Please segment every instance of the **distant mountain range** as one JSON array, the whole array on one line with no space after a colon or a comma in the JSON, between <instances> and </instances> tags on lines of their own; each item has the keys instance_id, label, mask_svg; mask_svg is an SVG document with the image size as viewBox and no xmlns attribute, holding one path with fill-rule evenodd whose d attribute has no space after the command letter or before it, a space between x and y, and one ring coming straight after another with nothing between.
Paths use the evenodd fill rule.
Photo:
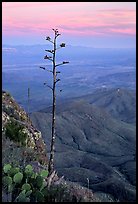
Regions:
<instances>
[{"instance_id":1,"label":"distant mountain range","mask_svg":"<svg viewBox=\"0 0 138 204\"><path fill-rule=\"evenodd\" d=\"M129 64L130 62L134 62L133 65L135 65L135 60L136 58L135 54L135 50L134 48L122 49L118 48L120 49L114 48L116 49L110 48L96 48L90 47L76 46L66 45L66 47L58 51L57 58L57 60L65 60L69 61L73 64L78 62L82 64L86 64L86 58L87 60L87 64L91 64L92 60L95 65L96 65L103 61L104 58L104 62L108 63L108 65L114 63L114 65L121 64ZM2 64L5 65L15 65L28 64L45 63L44 59L45 53L46 55L45 49L51 49L51 45L47 44L43 44L45 45L19 45L15 46L11 45L3 45L2 48Z\"/></svg>"},{"instance_id":2,"label":"distant mountain range","mask_svg":"<svg viewBox=\"0 0 138 204\"><path fill-rule=\"evenodd\" d=\"M135 123L135 93L136 92L118 88L119 89L104 90L100 90L88 95L68 100L57 105L56 128L56 161L55 165L60 175L63 175L67 178L73 181L78 182L87 187L87 177L90 182L90 188L108 193L121 201L135 201L136 170L135 151L136 140ZM49 148L51 135L51 108L46 108L40 111L32 113L31 116L33 123L42 133L44 139L47 144L48 152Z\"/></svg>"}]
</instances>

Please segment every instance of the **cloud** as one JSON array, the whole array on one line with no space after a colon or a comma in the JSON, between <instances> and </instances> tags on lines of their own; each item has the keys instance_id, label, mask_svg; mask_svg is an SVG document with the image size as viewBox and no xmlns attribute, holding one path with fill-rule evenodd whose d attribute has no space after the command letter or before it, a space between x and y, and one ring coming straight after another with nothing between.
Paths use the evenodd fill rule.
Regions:
<instances>
[{"instance_id":1,"label":"cloud","mask_svg":"<svg viewBox=\"0 0 138 204\"><path fill-rule=\"evenodd\" d=\"M127 4L127 9L123 6L119 9L115 9L107 7L102 7L105 5L112 5L110 4L103 4L107 2L99 4L88 2L80 2L79 4L76 2L32 2L18 2L14 3L10 2L3 2L4 11L3 9L2 27L3 35L8 36L13 35L17 36L40 35L49 34L52 28L60 28L61 32L77 36L82 35L86 36L91 35L99 36L104 35L102 36L119 35L127 35L134 36L136 33L136 13L135 9L128 9L128 4ZM116 4L116 7L120 5L126 5L126 4ZM91 4L94 7L90 7Z\"/></svg>"},{"instance_id":2,"label":"cloud","mask_svg":"<svg viewBox=\"0 0 138 204\"><path fill-rule=\"evenodd\" d=\"M38 7L45 6L49 6L53 5L53 2L46 2L48 3L42 2L2 2L2 7L5 8L21 8L25 7L23 8L30 7Z\"/></svg>"},{"instance_id":3,"label":"cloud","mask_svg":"<svg viewBox=\"0 0 138 204\"><path fill-rule=\"evenodd\" d=\"M80 19L75 19L70 22L70 24L67 24L59 25L59 28L61 28L66 32L67 32L78 35L77 34L77 33L81 35L83 34L88 36L89 35L108 35L106 36L119 34L122 35L126 35L135 36L136 32L136 27L135 14L136 16L135 10L126 10L128 11L121 10L117 10L111 9L113 10L99 10L94 12L93 18L89 18L88 16L79 18Z\"/></svg>"},{"instance_id":4,"label":"cloud","mask_svg":"<svg viewBox=\"0 0 138 204\"><path fill-rule=\"evenodd\" d=\"M16 48L9 48L5 47L1 49L3 50L1 51L6 52L17 52Z\"/></svg>"}]
</instances>

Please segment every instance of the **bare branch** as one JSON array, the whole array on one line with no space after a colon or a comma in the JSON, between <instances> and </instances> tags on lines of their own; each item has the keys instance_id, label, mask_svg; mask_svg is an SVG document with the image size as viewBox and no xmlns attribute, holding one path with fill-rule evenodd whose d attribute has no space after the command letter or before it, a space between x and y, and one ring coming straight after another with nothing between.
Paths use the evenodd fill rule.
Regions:
<instances>
[{"instance_id":1,"label":"bare branch","mask_svg":"<svg viewBox=\"0 0 138 204\"><path fill-rule=\"evenodd\" d=\"M55 38L56 38L61 35L58 31L58 29L52 29L55 33Z\"/></svg>"},{"instance_id":2,"label":"bare branch","mask_svg":"<svg viewBox=\"0 0 138 204\"><path fill-rule=\"evenodd\" d=\"M61 49L61 47L57 47L56 50Z\"/></svg>"},{"instance_id":3,"label":"bare branch","mask_svg":"<svg viewBox=\"0 0 138 204\"><path fill-rule=\"evenodd\" d=\"M48 70L47 68L41 66L38 68L40 68L49 72L53 73L53 71L52 70Z\"/></svg>"},{"instance_id":4,"label":"bare branch","mask_svg":"<svg viewBox=\"0 0 138 204\"><path fill-rule=\"evenodd\" d=\"M53 57L49 56L46 55L44 58L45 59L51 59Z\"/></svg>"},{"instance_id":5,"label":"bare branch","mask_svg":"<svg viewBox=\"0 0 138 204\"><path fill-rule=\"evenodd\" d=\"M59 48L58 46L56 49L56 50L60 49L64 47L65 47L65 43L61 43Z\"/></svg>"},{"instance_id":6,"label":"bare branch","mask_svg":"<svg viewBox=\"0 0 138 204\"><path fill-rule=\"evenodd\" d=\"M59 34L56 34L55 38L56 36L56 38L62 34L57 33Z\"/></svg>"},{"instance_id":7,"label":"bare branch","mask_svg":"<svg viewBox=\"0 0 138 204\"><path fill-rule=\"evenodd\" d=\"M55 32L58 32L58 29L51 29Z\"/></svg>"},{"instance_id":8,"label":"bare branch","mask_svg":"<svg viewBox=\"0 0 138 204\"><path fill-rule=\"evenodd\" d=\"M54 52L54 50L44 50L53 54Z\"/></svg>"},{"instance_id":9,"label":"bare branch","mask_svg":"<svg viewBox=\"0 0 138 204\"><path fill-rule=\"evenodd\" d=\"M53 73L53 71L51 70L46 69L46 71Z\"/></svg>"},{"instance_id":10,"label":"bare branch","mask_svg":"<svg viewBox=\"0 0 138 204\"><path fill-rule=\"evenodd\" d=\"M46 40L47 40L52 43L54 44L54 43L48 35L46 38Z\"/></svg>"},{"instance_id":11,"label":"bare branch","mask_svg":"<svg viewBox=\"0 0 138 204\"><path fill-rule=\"evenodd\" d=\"M44 85L45 85L52 90L54 89L45 82Z\"/></svg>"},{"instance_id":12,"label":"bare branch","mask_svg":"<svg viewBox=\"0 0 138 204\"><path fill-rule=\"evenodd\" d=\"M49 189L54 178L56 173L56 171L54 170L47 179L47 188Z\"/></svg>"},{"instance_id":13,"label":"bare branch","mask_svg":"<svg viewBox=\"0 0 138 204\"><path fill-rule=\"evenodd\" d=\"M67 61L63 61L63 65L64 64L70 63Z\"/></svg>"},{"instance_id":14,"label":"bare branch","mask_svg":"<svg viewBox=\"0 0 138 204\"><path fill-rule=\"evenodd\" d=\"M54 66L56 67L64 64L62 63L58 64Z\"/></svg>"},{"instance_id":15,"label":"bare branch","mask_svg":"<svg viewBox=\"0 0 138 204\"><path fill-rule=\"evenodd\" d=\"M62 34L58 33L57 36L57 37Z\"/></svg>"},{"instance_id":16,"label":"bare branch","mask_svg":"<svg viewBox=\"0 0 138 204\"><path fill-rule=\"evenodd\" d=\"M55 65L55 67L65 64L70 63L66 61L63 61L62 63Z\"/></svg>"},{"instance_id":17,"label":"bare branch","mask_svg":"<svg viewBox=\"0 0 138 204\"><path fill-rule=\"evenodd\" d=\"M53 92L53 88L51 86L47 85L47 87L51 89Z\"/></svg>"},{"instance_id":18,"label":"bare branch","mask_svg":"<svg viewBox=\"0 0 138 204\"><path fill-rule=\"evenodd\" d=\"M61 47L65 47L65 43L61 43L60 46Z\"/></svg>"},{"instance_id":19,"label":"bare branch","mask_svg":"<svg viewBox=\"0 0 138 204\"><path fill-rule=\"evenodd\" d=\"M60 71L56 71L56 74L62 73Z\"/></svg>"},{"instance_id":20,"label":"bare branch","mask_svg":"<svg viewBox=\"0 0 138 204\"><path fill-rule=\"evenodd\" d=\"M57 79L55 83L59 82L60 80L61 79Z\"/></svg>"},{"instance_id":21,"label":"bare branch","mask_svg":"<svg viewBox=\"0 0 138 204\"><path fill-rule=\"evenodd\" d=\"M53 61L51 56L47 56L47 54L44 58L45 59L49 59L47 60Z\"/></svg>"},{"instance_id":22,"label":"bare branch","mask_svg":"<svg viewBox=\"0 0 138 204\"><path fill-rule=\"evenodd\" d=\"M44 67L38 67L44 70L47 68Z\"/></svg>"},{"instance_id":23,"label":"bare branch","mask_svg":"<svg viewBox=\"0 0 138 204\"><path fill-rule=\"evenodd\" d=\"M50 40L52 39L48 36L47 35L46 40Z\"/></svg>"}]
</instances>

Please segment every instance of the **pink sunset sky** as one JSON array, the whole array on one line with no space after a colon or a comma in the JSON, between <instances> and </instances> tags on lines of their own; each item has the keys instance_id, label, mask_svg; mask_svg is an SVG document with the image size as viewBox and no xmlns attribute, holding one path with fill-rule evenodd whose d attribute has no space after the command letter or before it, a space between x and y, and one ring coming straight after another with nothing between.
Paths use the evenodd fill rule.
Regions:
<instances>
[{"instance_id":1,"label":"pink sunset sky","mask_svg":"<svg viewBox=\"0 0 138 204\"><path fill-rule=\"evenodd\" d=\"M82 45L96 47L135 47L136 41L136 2L2 2L2 38L3 44L17 45L18 44L45 44L45 36L50 35L52 38L52 28L58 28L59 32L62 34L60 38L68 44L73 45Z\"/></svg>"}]
</instances>

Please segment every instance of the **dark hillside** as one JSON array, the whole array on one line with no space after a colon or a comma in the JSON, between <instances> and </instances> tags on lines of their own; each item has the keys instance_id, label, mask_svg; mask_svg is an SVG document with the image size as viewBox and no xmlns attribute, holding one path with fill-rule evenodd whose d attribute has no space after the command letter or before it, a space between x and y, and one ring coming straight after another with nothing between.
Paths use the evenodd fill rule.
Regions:
<instances>
[{"instance_id":1,"label":"dark hillside","mask_svg":"<svg viewBox=\"0 0 138 204\"><path fill-rule=\"evenodd\" d=\"M86 100L91 104L93 104L99 107L101 107L105 109L107 111L114 117L119 120L121 120L128 123L132 123L135 124L136 120L136 92L132 90L123 89L121 88L117 88L119 89L115 89L107 90L109 89L95 91L94 93L83 98Z\"/></svg>"},{"instance_id":2,"label":"dark hillside","mask_svg":"<svg viewBox=\"0 0 138 204\"><path fill-rule=\"evenodd\" d=\"M118 186L118 191L122 191L122 198L120 195L118 200L123 200L125 196L125 187L127 190L127 200L135 199L135 177L136 173L135 160L135 126L116 119L115 119L102 108L99 108L92 104L91 98L87 96L87 98L78 99L78 100L62 104L57 107L57 127L56 150L56 168L60 174L73 181L78 182L85 186L87 185L87 178L90 178L90 185L92 189L98 190L111 194L117 198L116 187L111 187L114 180L115 183L113 186ZM33 113L31 116L33 123L41 130L43 137L46 141L50 140L51 113L48 113L48 108L39 112ZM100 99L101 92L98 99L98 92L97 94L97 100L101 101L105 106L104 99L106 102L107 92L105 92L106 98ZM116 95L112 91L107 93L111 98ZM107 187L101 187L103 182L104 182ZM113 101L118 102L115 96ZM132 95L127 95L128 99ZM110 191L110 186L112 190Z\"/></svg>"},{"instance_id":3,"label":"dark hillside","mask_svg":"<svg viewBox=\"0 0 138 204\"><path fill-rule=\"evenodd\" d=\"M57 113L64 110L65 109L70 106L70 105L72 101L81 100L87 101L90 104L97 106L101 108L107 112L111 114L111 116L118 120L120 120L135 125L136 121L136 92L135 90L131 90L120 88L113 89L101 88L103 89L99 89L95 90L92 94L89 94L79 97L66 100L63 101L65 102L59 103L58 102L57 109ZM51 108L51 107L39 111L42 112L50 112Z\"/></svg>"}]
</instances>

